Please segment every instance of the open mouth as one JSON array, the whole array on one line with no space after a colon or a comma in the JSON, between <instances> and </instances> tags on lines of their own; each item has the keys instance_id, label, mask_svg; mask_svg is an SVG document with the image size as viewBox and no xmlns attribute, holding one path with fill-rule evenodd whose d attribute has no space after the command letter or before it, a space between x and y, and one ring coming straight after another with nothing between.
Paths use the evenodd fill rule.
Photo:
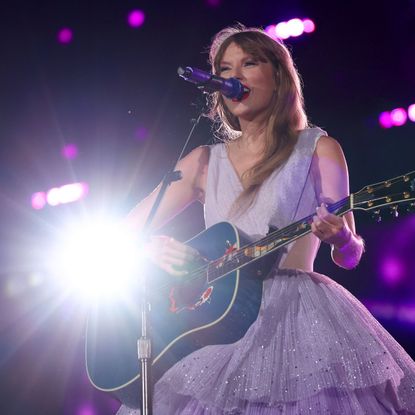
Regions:
<instances>
[{"instance_id":1,"label":"open mouth","mask_svg":"<svg viewBox=\"0 0 415 415\"><path fill-rule=\"evenodd\" d=\"M243 85L244 89L244 93L241 98L237 99L238 98L233 98L232 101L235 102L240 102L246 99L247 99L250 94L251 90L247 86Z\"/></svg>"}]
</instances>

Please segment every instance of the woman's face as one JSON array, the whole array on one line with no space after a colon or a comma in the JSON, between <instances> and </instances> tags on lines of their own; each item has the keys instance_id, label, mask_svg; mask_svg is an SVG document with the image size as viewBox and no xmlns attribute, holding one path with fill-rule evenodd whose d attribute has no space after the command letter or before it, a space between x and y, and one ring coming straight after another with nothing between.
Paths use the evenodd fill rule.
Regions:
<instances>
[{"instance_id":1,"label":"woman's face","mask_svg":"<svg viewBox=\"0 0 415 415\"><path fill-rule=\"evenodd\" d=\"M227 48L220 63L220 67L218 75L225 78L235 77L245 86L250 89L249 95L241 101L236 102L224 97L225 104L231 113L237 117L241 121L264 121L270 107L270 105L276 91L276 85L274 80L272 63L261 61L248 54L235 43L231 43Z\"/></svg>"}]
</instances>

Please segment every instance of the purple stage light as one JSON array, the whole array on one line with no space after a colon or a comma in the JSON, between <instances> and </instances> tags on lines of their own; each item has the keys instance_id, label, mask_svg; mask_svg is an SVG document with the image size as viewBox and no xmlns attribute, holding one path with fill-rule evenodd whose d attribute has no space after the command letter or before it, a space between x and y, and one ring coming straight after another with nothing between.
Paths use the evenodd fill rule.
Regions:
<instances>
[{"instance_id":1,"label":"purple stage light","mask_svg":"<svg viewBox=\"0 0 415 415\"><path fill-rule=\"evenodd\" d=\"M89 405L86 405L78 409L77 414L78 415L97 415L97 413L93 407Z\"/></svg>"},{"instance_id":2,"label":"purple stage light","mask_svg":"<svg viewBox=\"0 0 415 415\"><path fill-rule=\"evenodd\" d=\"M372 314L379 318L386 319L390 320L395 318L396 316L396 305L384 302L375 301L371 300L362 300L363 304L370 310Z\"/></svg>"},{"instance_id":3,"label":"purple stage light","mask_svg":"<svg viewBox=\"0 0 415 415\"><path fill-rule=\"evenodd\" d=\"M394 126L401 126L405 124L407 120L407 114L404 108L396 108L390 112L391 119Z\"/></svg>"},{"instance_id":4,"label":"purple stage light","mask_svg":"<svg viewBox=\"0 0 415 415\"><path fill-rule=\"evenodd\" d=\"M381 274L384 281L389 285L395 285L401 281L403 277L404 271L404 265L401 260L395 257L385 257L381 265Z\"/></svg>"},{"instance_id":5,"label":"purple stage light","mask_svg":"<svg viewBox=\"0 0 415 415\"><path fill-rule=\"evenodd\" d=\"M313 21L309 19L304 19L302 23L303 23L304 28L304 32L306 33L310 33L314 32L315 28L315 25Z\"/></svg>"},{"instance_id":6,"label":"purple stage light","mask_svg":"<svg viewBox=\"0 0 415 415\"><path fill-rule=\"evenodd\" d=\"M43 208L46 204L46 194L43 192L37 192L33 194L31 198L31 204L34 209L39 210Z\"/></svg>"},{"instance_id":7,"label":"purple stage light","mask_svg":"<svg viewBox=\"0 0 415 415\"><path fill-rule=\"evenodd\" d=\"M64 44L68 44L72 41L73 37L73 33L71 29L67 28L62 28L58 33L57 38L59 43Z\"/></svg>"},{"instance_id":8,"label":"purple stage light","mask_svg":"<svg viewBox=\"0 0 415 415\"><path fill-rule=\"evenodd\" d=\"M139 141L144 141L148 138L149 134L149 130L145 127L143 126L141 126L137 128L135 132L135 138Z\"/></svg>"},{"instance_id":9,"label":"purple stage light","mask_svg":"<svg viewBox=\"0 0 415 415\"><path fill-rule=\"evenodd\" d=\"M70 144L66 144L62 149L61 153L63 157L69 160L75 159L78 155L78 147L74 144L68 143Z\"/></svg>"},{"instance_id":10,"label":"purple stage light","mask_svg":"<svg viewBox=\"0 0 415 415\"><path fill-rule=\"evenodd\" d=\"M134 10L132 10L128 15L128 23L131 27L136 28L141 27L144 23L145 19L145 15L143 11L138 9Z\"/></svg>"},{"instance_id":11,"label":"purple stage light","mask_svg":"<svg viewBox=\"0 0 415 415\"><path fill-rule=\"evenodd\" d=\"M413 104L408 107L408 117L411 121L415 122L415 104Z\"/></svg>"},{"instance_id":12,"label":"purple stage light","mask_svg":"<svg viewBox=\"0 0 415 415\"><path fill-rule=\"evenodd\" d=\"M300 19L296 18L293 19L289 20L287 23L287 28L288 32L291 37L297 37L304 33L304 27L303 23Z\"/></svg>"},{"instance_id":13,"label":"purple stage light","mask_svg":"<svg viewBox=\"0 0 415 415\"><path fill-rule=\"evenodd\" d=\"M221 4L221 0L205 0L206 5L212 7L217 7Z\"/></svg>"},{"instance_id":14,"label":"purple stage light","mask_svg":"<svg viewBox=\"0 0 415 415\"><path fill-rule=\"evenodd\" d=\"M382 128L390 128L394 125L389 112L382 112L379 117L379 123Z\"/></svg>"}]
</instances>

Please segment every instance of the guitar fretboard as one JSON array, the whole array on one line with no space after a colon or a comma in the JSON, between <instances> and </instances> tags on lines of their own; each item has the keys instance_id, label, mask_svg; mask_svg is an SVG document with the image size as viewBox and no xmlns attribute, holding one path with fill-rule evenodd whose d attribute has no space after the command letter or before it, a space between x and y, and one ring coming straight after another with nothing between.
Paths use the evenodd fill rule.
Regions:
<instances>
[{"instance_id":1,"label":"guitar fretboard","mask_svg":"<svg viewBox=\"0 0 415 415\"><path fill-rule=\"evenodd\" d=\"M275 231L260 240L253 243L232 251L220 258L207 264L207 269L203 271L207 273L209 283L214 281L273 252L282 247L311 232L311 225L314 213L280 230ZM342 216L352 209L351 202L353 194L333 204L327 206L328 211L338 216Z\"/></svg>"}]
</instances>

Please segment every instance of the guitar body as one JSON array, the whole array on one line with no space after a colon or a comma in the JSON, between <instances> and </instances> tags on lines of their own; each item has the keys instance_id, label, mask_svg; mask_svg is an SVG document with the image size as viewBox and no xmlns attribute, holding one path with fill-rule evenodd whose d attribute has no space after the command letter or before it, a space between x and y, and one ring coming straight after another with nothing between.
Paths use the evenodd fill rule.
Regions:
<instances>
[{"instance_id":1,"label":"guitar body","mask_svg":"<svg viewBox=\"0 0 415 415\"><path fill-rule=\"evenodd\" d=\"M229 273L213 282L209 282L209 272L205 272L190 281L185 281L157 271L157 275L147 275L150 284L149 295L151 306L152 368L151 366L153 384L172 366L184 357L206 345L232 343L240 339L257 318L262 296L262 278L258 276L267 274L273 262L271 256L266 257L267 261L257 261L243 269L244 275L238 270ZM112 392L124 403L131 407L140 407L140 379L141 369L137 354L137 339L141 336L140 287L138 283L128 297L96 305L90 315L87 328L86 361L88 376L95 387L103 391ZM211 261L222 257L233 250L245 245L249 242L244 234L228 222L221 222L206 230L186 243L198 250L202 256Z\"/></svg>"}]
</instances>

